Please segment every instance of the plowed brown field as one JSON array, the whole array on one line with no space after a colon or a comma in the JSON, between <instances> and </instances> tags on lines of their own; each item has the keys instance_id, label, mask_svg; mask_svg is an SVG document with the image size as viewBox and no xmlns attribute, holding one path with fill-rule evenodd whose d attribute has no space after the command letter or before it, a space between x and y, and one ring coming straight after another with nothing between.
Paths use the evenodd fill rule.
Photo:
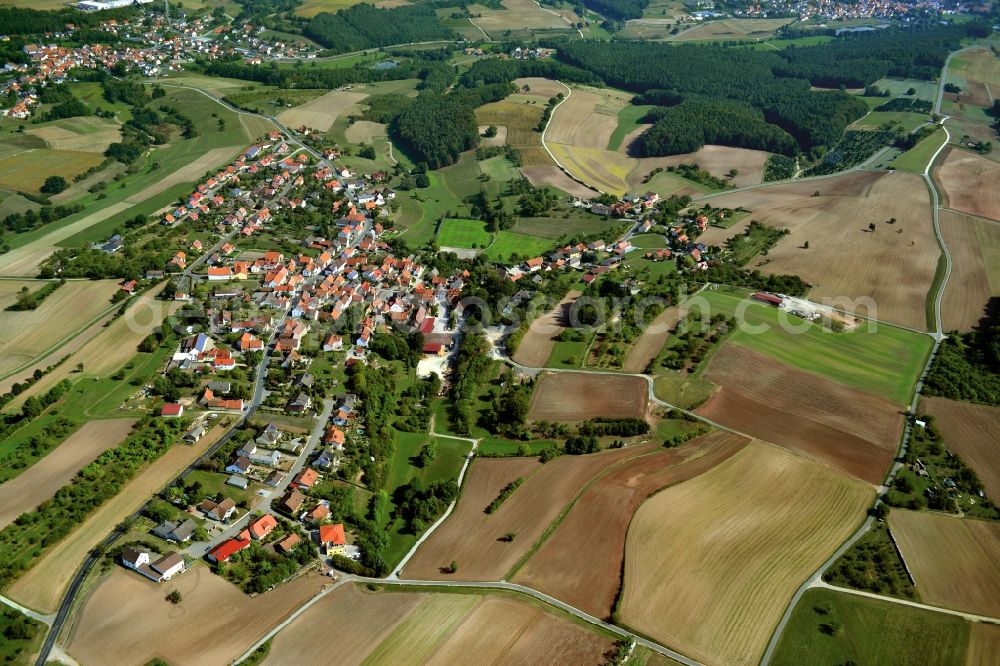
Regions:
<instances>
[{"instance_id":1,"label":"plowed brown field","mask_svg":"<svg viewBox=\"0 0 1000 666\"><path fill-rule=\"evenodd\" d=\"M528 419L535 421L575 422L597 417L620 418L646 418L649 388L644 378L632 376L598 375L591 373L560 372L542 375L534 391Z\"/></svg>"},{"instance_id":2,"label":"plowed brown field","mask_svg":"<svg viewBox=\"0 0 1000 666\"><path fill-rule=\"evenodd\" d=\"M881 482L897 448L903 424L902 409L890 401L843 385L816 375L789 367L737 344L725 343L713 357L704 377L720 387L708 402L696 410L701 415L769 442L785 447L876 485Z\"/></svg>"},{"instance_id":3,"label":"plowed brown field","mask_svg":"<svg viewBox=\"0 0 1000 666\"><path fill-rule=\"evenodd\" d=\"M751 441L747 438L724 432L716 432L693 440L679 448L659 451L630 460L602 477L586 490L557 529L513 580L541 591L598 617L609 618L619 587L627 530L635 511L648 496L660 489L698 476L735 454Z\"/></svg>"},{"instance_id":4,"label":"plowed brown field","mask_svg":"<svg viewBox=\"0 0 1000 666\"><path fill-rule=\"evenodd\" d=\"M478 459L474 461L454 512L423 544L404 568L402 575L408 578L440 580L500 580L530 548L563 509L595 475L623 460L655 450L652 446L613 450L584 456L562 456L539 467L537 459ZM492 515L483 511L509 482L520 476L528 477ZM510 544L498 540L510 530L517 535ZM455 575L441 571L453 561L459 565Z\"/></svg>"},{"instance_id":5,"label":"plowed brown field","mask_svg":"<svg viewBox=\"0 0 1000 666\"><path fill-rule=\"evenodd\" d=\"M667 308L648 325L632 348L623 366L623 371L631 373L642 373L653 359L657 357L665 344L673 327L686 315L686 309L676 306Z\"/></svg>"}]
</instances>

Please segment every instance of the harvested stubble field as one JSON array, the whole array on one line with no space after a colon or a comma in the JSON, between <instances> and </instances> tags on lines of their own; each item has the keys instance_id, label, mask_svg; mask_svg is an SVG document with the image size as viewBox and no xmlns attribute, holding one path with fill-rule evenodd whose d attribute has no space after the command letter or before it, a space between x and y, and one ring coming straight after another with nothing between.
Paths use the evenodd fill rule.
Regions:
<instances>
[{"instance_id":1,"label":"harvested stubble field","mask_svg":"<svg viewBox=\"0 0 1000 666\"><path fill-rule=\"evenodd\" d=\"M1000 523L960 518L942 514L894 509L887 520L901 552L916 581L916 588L923 603L1000 618Z\"/></svg>"},{"instance_id":2,"label":"harvested stubble field","mask_svg":"<svg viewBox=\"0 0 1000 666\"><path fill-rule=\"evenodd\" d=\"M635 169L637 160L614 151L610 151L603 147L598 148L578 146L552 142L546 134L546 144L557 161L575 177L600 191L621 196L628 190L627 176Z\"/></svg>"},{"instance_id":3,"label":"harvested stubble field","mask_svg":"<svg viewBox=\"0 0 1000 666\"><path fill-rule=\"evenodd\" d=\"M618 418L643 418L647 417L648 385L644 378L635 376L599 375L584 373L559 372L542 374L534 391L528 418L533 421L575 422L597 417Z\"/></svg>"},{"instance_id":4,"label":"harvested stubble field","mask_svg":"<svg viewBox=\"0 0 1000 666\"><path fill-rule=\"evenodd\" d=\"M997 436L1000 431L1000 407L973 404L934 397L923 397L922 408L935 418L935 423L949 449L960 457L976 474L990 499L1000 498L1000 443Z\"/></svg>"},{"instance_id":5,"label":"harvested stubble field","mask_svg":"<svg viewBox=\"0 0 1000 666\"><path fill-rule=\"evenodd\" d=\"M264 664L279 665L294 663L324 665L330 663L329 655L317 641L335 640L337 645L337 664L359 664L405 619L430 595L423 593L371 592L347 583L326 596L297 618L273 639L271 649Z\"/></svg>"},{"instance_id":6,"label":"harvested stubble field","mask_svg":"<svg viewBox=\"0 0 1000 666\"><path fill-rule=\"evenodd\" d=\"M113 572L94 591L81 611L67 650L79 663L92 664L107 663L109 655L114 655L116 663L142 665L158 658L175 664L228 664L321 589L330 580L314 574L304 576L253 599L205 566L197 566L163 584L154 583L117 565ZM164 595L172 590L180 591L183 600L176 605L165 602Z\"/></svg>"},{"instance_id":7,"label":"harvested stubble field","mask_svg":"<svg viewBox=\"0 0 1000 666\"><path fill-rule=\"evenodd\" d=\"M539 187L551 186L573 196L585 199L595 198L599 196L598 192L574 180L559 168L555 166L535 166L531 167L521 167L520 171L534 186Z\"/></svg>"},{"instance_id":8,"label":"harvested stubble field","mask_svg":"<svg viewBox=\"0 0 1000 666\"><path fill-rule=\"evenodd\" d=\"M535 458L475 459L454 512L423 544L404 568L402 576L415 579L488 581L502 579L543 533L564 508L592 478L621 461L654 450L649 446L625 448L582 456L562 456L541 466ZM508 483L519 477L527 478L493 514L486 514L484 510ZM517 538L509 544L498 540L507 532L514 532ZM441 571L454 560L459 566L456 574Z\"/></svg>"},{"instance_id":9,"label":"harvested stubble field","mask_svg":"<svg viewBox=\"0 0 1000 666\"><path fill-rule=\"evenodd\" d=\"M529 167L540 166L554 166L553 161L542 147L541 133L535 130L543 114L544 104L539 99L537 104L529 104L524 101L511 101L509 98L503 101L495 102L478 107L475 111L477 123L482 126L507 127L506 144L515 147L521 152L523 166Z\"/></svg>"},{"instance_id":10,"label":"harvested stubble field","mask_svg":"<svg viewBox=\"0 0 1000 666\"><path fill-rule=\"evenodd\" d=\"M700 415L821 462L875 485L881 482L896 451L903 425L902 408L886 399L845 386L826 378L785 365L741 345L729 342L723 344L710 362L703 377L720 386L707 403L696 410Z\"/></svg>"},{"instance_id":11,"label":"harvested stubble field","mask_svg":"<svg viewBox=\"0 0 1000 666\"><path fill-rule=\"evenodd\" d=\"M115 372L136 354L138 344L168 316L177 310L181 304L173 301L168 302L156 300L156 296L167 286L167 282L143 294L127 309L126 313L85 343L62 364L22 393L7 405L6 410L17 409L29 396L42 394L63 379L73 374L78 364L83 364L85 375L104 377ZM68 287L69 283L56 291L50 298L57 296L61 290Z\"/></svg>"},{"instance_id":12,"label":"harvested stubble field","mask_svg":"<svg viewBox=\"0 0 1000 666\"><path fill-rule=\"evenodd\" d=\"M89 422L71 435L55 449L20 475L0 485L0 529L5 527L23 513L31 510L50 498L62 487L71 481L81 469L105 451L118 445L130 431L136 419L124 418Z\"/></svg>"},{"instance_id":13,"label":"harvested stubble field","mask_svg":"<svg viewBox=\"0 0 1000 666\"><path fill-rule=\"evenodd\" d=\"M987 48L976 48L965 51L953 58L949 67L967 78L986 83L992 86L1000 86L1000 59Z\"/></svg>"},{"instance_id":14,"label":"harvested stubble field","mask_svg":"<svg viewBox=\"0 0 1000 666\"><path fill-rule=\"evenodd\" d=\"M942 210L939 214L941 230L953 259L953 271L945 289L945 294L942 303L942 317L944 330L969 331L986 316L988 304L992 298L1000 296L1000 223L987 220L948 210Z\"/></svg>"},{"instance_id":15,"label":"harvested stubble field","mask_svg":"<svg viewBox=\"0 0 1000 666\"><path fill-rule=\"evenodd\" d=\"M624 372L633 373L643 373L651 361L658 356L669 336L671 331L676 325L688 312L683 308L678 306L673 306L666 309L647 326L633 346L623 366Z\"/></svg>"},{"instance_id":16,"label":"harvested stubble field","mask_svg":"<svg viewBox=\"0 0 1000 666\"><path fill-rule=\"evenodd\" d=\"M795 274L816 286L810 293L810 299L871 299L874 307L858 302L854 310L883 320L919 329L925 329L925 301L935 273L939 250L933 234L928 190L919 176L899 172L889 173L858 172L824 181L776 185L733 194L721 194L708 200L714 206L734 208L741 206L754 213L727 230L711 227L699 239L706 244L723 245L726 239L743 232L753 219L791 232L763 257L754 258L747 266L769 274ZM874 233L868 229L870 223L877 225ZM886 223L896 217L896 224Z\"/></svg>"},{"instance_id":17,"label":"harvested stubble field","mask_svg":"<svg viewBox=\"0 0 1000 666\"><path fill-rule=\"evenodd\" d=\"M544 367L555 345L555 338L566 328L570 309L577 299L581 296L582 292L573 290L569 292L553 309L539 317L532 323L520 342L514 355L513 360L520 365L533 368L538 367Z\"/></svg>"},{"instance_id":18,"label":"harvested stubble field","mask_svg":"<svg viewBox=\"0 0 1000 666\"><path fill-rule=\"evenodd\" d=\"M736 169L739 173L729 181L734 187L742 187L760 184L763 180L763 172L765 164L770 154L764 151L713 145L705 145L696 152L665 157L641 158L637 167L628 177L630 188L638 190L642 189L642 179L654 169L685 164L694 164L718 178L727 178L731 169ZM622 149L627 150L625 141Z\"/></svg>"},{"instance_id":19,"label":"harvested stubble field","mask_svg":"<svg viewBox=\"0 0 1000 666\"><path fill-rule=\"evenodd\" d=\"M671 37L671 41L731 40L763 40L772 36L777 29L795 20L788 18L776 19L729 19L718 21L706 21L690 29Z\"/></svg>"},{"instance_id":20,"label":"harvested stubble field","mask_svg":"<svg viewBox=\"0 0 1000 666\"><path fill-rule=\"evenodd\" d=\"M194 446L175 444L160 458L144 470L50 551L9 588L8 595L28 607L43 612L55 612L66 587L89 552L96 546L123 520L132 514L154 494L175 478L177 474L203 454L225 431L226 427L219 423ZM159 603L163 603L162 594L157 597Z\"/></svg>"},{"instance_id":21,"label":"harvested stubble field","mask_svg":"<svg viewBox=\"0 0 1000 666\"><path fill-rule=\"evenodd\" d=\"M705 474L662 491L645 502L635 514L626 541L624 582L620 610L623 623L704 663L755 664L795 590L859 524L874 493L872 489L845 476L779 448L756 441Z\"/></svg>"},{"instance_id":22,"label":"harvested stubble field","mask_svg":"<svg viewBox=\"0 0 1000 666\"><path fill-rule=\"evenodd\" d=\"M545 104L551 98L561 93L565 95L567 91L565 86L556 80L539 77L522 77L513 80L513 84L517 87L518 91L526 94L530 94L539 97ZM527 92L523 91L526 85L528 88Z\"/></svg>"},{"instance_id":23,"label":"harvested stubble field","mask_svg":"<svg viewBox=\"0 0 1000 666\"><path fill-rule=\"evenodd\" d=\"M1000 221L1000 165L979 155L954 148L948 147L935 170L935 177L944 190L946 206L955 210Z\"/></svg>"},{"instance_id":24,"label":"harvested stubble field","mask_svg":"<svg viewBox=\"0 0 1000 666\"><path fill-rule=\"evenodd\" d=\"M468 10L477 17L472 19L473 23L488 33L498 35L508 30L531 29L568 30L572 29L571 24L552 11L547 11L531 0L502 0L503 10L492 9L481 5L470 5ZM564 12L574 24L579 19L571 12Z\"/></svg>"},{"instance_id":25,"label":"harvested stubble field","mask_svg":"<svg viewBox=\"0 0 1000 666\"><path fill-rule=\"evenodd\" d=\"M345 137L352 143L358 144L363 143L372 143L376 138L387 136L387 130L385 124L362 120L358 120L345 130Z\"/></svg>"},{"instance_id":26,"label":"harvested stubble field","mask_svg":"<svg viewBox=\"0 0 1000 666\"><path fill-rule=\"evenodd\" d=\"M4 309L16 302L18 293L22 287L26 287L33 292L44 286L44 282L32 280L26 280L6 279L0 281L0 309Z\"/></svg>"},{"instance_id":27,"label":"harvested stubble field","mask_svg":"<svg viewBox=\"0 0 1000 666\"><path fill-rule=\"evenodd\" d=\"M618 113L632 100L632 94L608 88L602 89L581 86L573 89L571 93L554 111L544 137L547 143L556 143L589 148L606 149L612 134L618 125ZM563 93L568 94L564 88Z\"/></svg>"},{"instance_id":28,"label":"harvested stubble field","mask_svg":"<svg viewBox=\"0 0 1000 666\"><path fill-rule=\"evenodd\" d=\"M601 618L610 617L619 588L627 531L635 511L646 498L660 489L691 479L706 472L738 452L751 441L747 438L724 432L717 432L694 439L677 449L660 450L628 461L600 478L585 491L556 530L514 578L515 582L531 587Z\"/></svg>"},{"instance_id":29,"label":"harvested stubble field","mask_svg":"<svg viewBox=\"0 0 1000 666\"><path fill-rule=\"evenodd\" d=\"M40 188L49 176L58 175L63 177L70 182L74 176L100 164L104 158L100 153L78 150L32 149L11 156L0 158L0 189L38 193Z\"/></svg>"},{"instance_id":30,"label":"harvested stubble field","mask_svg":"<svg viewBox=\"0 0 1000 666\"><path fill-rule=\"evenodd\" d=\"M278 117L281 123L289 127L295 128L303 126L324 132L328 131L335 121L340 117L353 113L360 114L360 102L367 98L368 94L363 92L343 91L332 91L318 98L300 106L282 111Z\"/></svg>"},{"instance_id":31,"label":"harvested stubble field","mask_svg":"<svg viewBox=\"0 0 1000 666\"><path fill-rule=\"evenodd\" d=\"M57 288L34 310L12 312L0 311L0 347L4 350L0 359L0 374L6 374L31 361L82 327L112 305L110 299L119 288L117 280L102 280L98 281L69 281ZM23 283L32 293L46 286L45 282Z\"/></svg>"},{"instance_id":32,"label":"harvested stubble field","mask_svg":"<svg viewBox=\"0 0 1000 666\"><path fill-rule=\"evenodd\" d=\"M1000 655L1000 626L976 623L971 625L966 657L965 666L995 666L997 655Z\"/></svg>"},{"instance_id":33,"label":"harvested stubble field","mask_svg":"<svg viewBox=\"0 0 1000 666\"><path fill-rule=\"evenodd\" d=\"M119 125L115 122L94 116L74 118L70 120L61 120L39 127L27 130L28 133L41 137L51 148L61 150L75 150L87 152L103 153L110 144L121 140L121 133Z\"/></svg>"}]
</instances>

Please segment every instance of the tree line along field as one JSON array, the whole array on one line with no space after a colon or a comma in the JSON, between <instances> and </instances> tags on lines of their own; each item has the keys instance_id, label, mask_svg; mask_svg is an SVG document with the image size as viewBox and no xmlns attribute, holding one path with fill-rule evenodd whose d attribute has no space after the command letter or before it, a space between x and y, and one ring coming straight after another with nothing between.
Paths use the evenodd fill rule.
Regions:
<instances>
[{"instance_id":1,"label":"tree line along field","mask_svg":"<svg viewBox=\"0 0 1000 666\"><path fill-rule=\"evenodd\" d=\"M317 664L328 663L319 643L327 635L337 635L339 664L416 662L434 664L456 663L474 653L483 664L498 661L521 663L558 660L576 663L599 663L614 643L610 637L518 597L498 594L397 591L390 586L374 593L348 583L327 596L276 636L264 664L302 663Z\"/></svg>"},{"instance_id":2,"label":"tree line along field","mask_svg":"<svg viewBox=\"0 0 1000 666\"><path fill-rule=\"evenodd\" d=\"M16 312L0 311L0 346L4 351L0 364L0 376L5 376L32 361L112 307L111 296L120 289L116 280L69 281L58 287L40 303L36 309ZM19 284L34 292L43 287L47 282L24 282Z\"/></svg>"},{"instance_id":3,"label":"tree line along field","mask_svg":"<svg viewBox=\"0 0 1000 666\"><path fill-rule=\"evenodd\" d=\"M654 495L635 512L626 542L624 580L619 610L622 623L704 663L756 664L774 628L796 589L858 525L874 495L873 489L825 467L765 443L755 442L705 473Z\"/></svg>"},{"instance_id":4,"label":"tree line along field","mask_svg":"<svg viewBox=\"0 0 1000 666\"><path fill-rule=\"evenodd\" d=\"M814 300L841 299L840 308L918 329L926 328L925 306L940 252L933 234L928 191L918 176L902 173L858 172L816 182L780 184L732 194L721 193L706 200L714 206L749 209L755 213L727 230L711 227L699 238L703 243L722 246L726 239L744 232L751 220L791 231L767 255L751 259L747 266L769 274L795 274L814 286L809 296Z\"/></svg>"},{"instance_id":5,"label":"tree line along field","mask_svg":"<svg viewBox=\"0 0 1000 666\"><path fill-rule=\"evenodd\" d=\"M922 397L921 408L935 418L935 424L950 449L955 453L976 473L989 497L1000 497L1000 461L995 454L996 434L1000 429L1000 407L967 403L936 397Z\"/></svg>"},{"instance_id":6,"label":"tree line along field","mask_svg":"<svg viewBox=\"0 0 1000 666\"><path fill-rule=\"evenodd\" d=\"M653 446L623 448L585 456L561 456L543 465L535 458L475 459L469 469L458 504L449 518L435 530L407 563L400 575L405 578L436 580L499 580L505 577L577 494L591 479L627 459L653 451ZM497 498L502 489L517 478L524 478L523 482L493 514L485 514L484 509ZM509 531L517 535L511 543L499 540ZM447 568L453 560L458 566L456 573L448 573Z\"/></svg>"},{"instance_id":7,"label":"tree line along field","mask_svg":"<svg viewBox=\"0 0 1000 666\"><path fill-rule=\"evenodd\" d=\"M916 581L915 586L923 603L994 617L1000 616L1000 524L990 521L959 518L928 512L918 512L894 509L889 516L888 522L904 559Z\"/></svg>"},{"instance_id":8,"label":"tree line along field","mask_svg":"<svg viewBox=\"0 0 1000 666\"><path fill-rule=\"evenodd\" d=\"M622 569L626 535L636 509L652 494L664 488L695 478L739 452L749 443L749 439L726 432L717 432L690 440L679 448L655 451L630 459L599 478L587 488L537 551L515 575L513 581L538 590L600 618L610 618L620 585L618 573Z\"/></svg>"}]
</instances>

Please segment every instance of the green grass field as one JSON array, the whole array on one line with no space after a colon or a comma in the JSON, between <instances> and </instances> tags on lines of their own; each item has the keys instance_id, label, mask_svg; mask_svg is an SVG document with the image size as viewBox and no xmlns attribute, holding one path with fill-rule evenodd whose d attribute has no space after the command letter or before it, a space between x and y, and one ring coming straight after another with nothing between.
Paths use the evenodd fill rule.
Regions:
<instances>
[{"instance_id":1,"label":"green grass field","mask_svg":"<svg viewBox=\"0 0 1000 666\"><path fill-rule=\"evenodd\" d=\"M905 152L893 162L892 166L899 170L922 174L930 161L937 151L945 142L946 135L942 129L938 129L932 134L920 141L916 146Z\"/></svg>"},{"instance_id":2,"label":"green grass field","mask_svg":"<svg viewBox=\"0 0 1000 666\"><path fill-rule=\"evenodd\" d=\"M486 254L488 258L494 261L508 261L513 254L528 258L538 256L552 248L554 244L551 240L528 236L508 231L502 231L497 233L493 244L487 249Z\"/></svg>"},{"instance_id":3,"label":"green grass field","mask_svg":"<svg viewBox=\"0 0 1000 666\"><path fill-rule=\"evenodd\" d=\"M618 124L616 128L609 139L608 150L619 150L626 135L636 129L639 125L642 118L651 110L656 107L649 105L642 105L628 104L619 111L618 116Z\"/></svg>"},{"instance_id":4,"label":"green grass field","mask_svg":"<svg viewBox=\"0 0 1000 666\"><path fill-rule=\"evenodd\" d=\"M872 84L882 90L888 90L893 97L909 97L931 101L935 101L938 91L938 87L937 82L912 79L884 78ZM916 94L911 96L904 94L911 88L915 89Z\"/></svg>"},{"instance_id":5,"label":"green grass field","mask_svg":"<svg viewBox=\"0 0 1000 666\"><path fill-rule=\"evenodd\" d=\"M932 345L931 337L882 323L877 324L876 332L870 333L864 324L852 332L835 333L817 324L810 324L790 315L785 315L772 307L741 299L740 294L728 293L719 290L701 292L693 303L707 303L711 315L719 311L733 317L742 307L742 324L729 340L792 366L891 399L900 404L908 403L913 386L918 378ZM782 329L782 321L787 321L796 331ZM758 333L748 329L766 326L766 331Z\"/></svg>"},{"instance_id":6,"label":"green grass field","mask_svg":"<svg viewBox=\"0 0 1000 666\"><path fill-rule=\"evenodd\" d=\"M492 241L492 235L485 228L485 223L480 220L447 218L439 224L437 239L440 246L445 247L468 248L482 248L488 246Z\"/></svg>"},{"instance_id":7,"label":"green grass field","mask_svg":"<svg viewBox=\"0 0 1000 666\"><path fill-rule=\"evenodd\" d=\"M557 341L552 350L546 363L546 367L567 369L574 368L581 368L586 360L589 348L593 337L589 335L584 340L578 341Z\"/></svg>"},{"instance_id":8,"label":"green grass field","mask_svg":"<svg viewBox=\"0 0 1000 666\"><path fill-rule=\"evenodd\" d=\"M963 665L969 633L969 624L958 617L828 590L808 590L795 609L779 643L772 662L776 666L812 664L912 664Z\"/></svg>"},{"instance_id":9,"label":"green grass field","mask_svg":"<svg viewBox=\"0 0 1000 666\"><path fill-rule=\"evenodd\" d=\"M693 190L697 193L707 193L715 190L699 183L686 179L678 174L665 171L661 171L653 176L647 183L640 187L644 190L654 191L662 197L666 197L676 193L683 189Z\"/></svg>"},{"instance_id":10,"label":"green grass field","mask_svg":"<svg viewBox=\"0 0 1000 666\"><path fill-rule=\"evenodd\" d=\"M461 441L442 438L436 438L426 434L394 431L394 451L389 470L389 493L390 499L397 488L418 478L424 489L433 482L457 478L466 456L471 449L471 444ZM393 565L400 560L416 541L417 535L406 532L402 520L395 520L389 527L390 544L385 556L388 563ZM422 469L412 464L424 445L433 440L436 446L436 457L430 465Z\"/></svg>"},{"instance_id":11,"label":"green grass field","mask_svg":"<svg viewBox=\"0 0 1000 666\"><path fill-rule=\"evenodd\" d=\"M907 132L911 132L928 121L930 116L911 112L896 112L874 111L854 123L853 127L859 129L877 130L886 127L892 128L901 127Z\"/></svg>"},{"instance_id":12,"label":"green grass field","mask_svg":"<svg viewBox=\"0 0 1000 666\"><path fill-rule=\"evenodd\" d=\"M641 234L632 237L630 241L633 246L644 249L654 249L666 247L666 241L664 236L660 234Z\"/></svg>"}]
</instances>

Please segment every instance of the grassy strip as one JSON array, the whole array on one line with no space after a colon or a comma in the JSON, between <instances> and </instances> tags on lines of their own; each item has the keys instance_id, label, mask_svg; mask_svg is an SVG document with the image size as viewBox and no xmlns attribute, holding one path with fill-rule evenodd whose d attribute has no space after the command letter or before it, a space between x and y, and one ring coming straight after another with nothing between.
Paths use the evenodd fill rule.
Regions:
<instances>
[{"instance_id":1,"label":"grassy strip","mask_svg":"<svg viewBox=\"0 0 1000 666\"><path fill-rule=\"evenodd\" d=\"M938 258L934 275L931 286L927 294L925 302L925 319L928 330L934 331L937 327L937 323L935 309L935 305L937 294L943 287L943 283L947 267L947 260L943 252Z\"/></svg>"}]
</instances>

